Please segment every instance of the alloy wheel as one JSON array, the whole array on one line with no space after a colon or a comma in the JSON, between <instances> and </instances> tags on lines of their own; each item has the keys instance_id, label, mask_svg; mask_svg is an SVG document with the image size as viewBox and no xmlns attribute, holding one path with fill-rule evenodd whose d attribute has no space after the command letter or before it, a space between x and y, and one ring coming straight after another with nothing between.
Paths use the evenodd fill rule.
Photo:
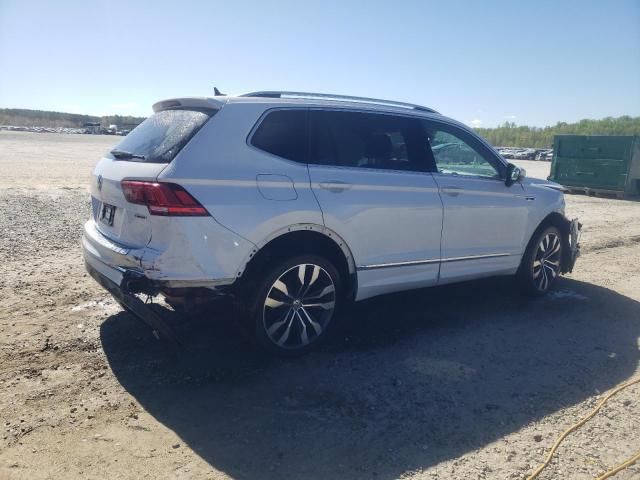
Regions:
<instances>
[{"instance_id":1,"label":"alloy wheel","mask_svg":"<svg viewBox=\"0 0 640 480\"><path fill-rule=\"evenodd\" d=\"M538 245L534 259L533 266L533 277L535 285L539 291L546 291L550 285L560 273L561 241L557 234L550 232L544 236Z\"/></svg>"},{"instance_id":2,"label":"alloy wheel","mask_svg":"<svg viewBox=\"0 0 640 480\"><path fill-rule=\"evenodd\" d=\"M305 347L320 337L327 327L334 313L336 301L335 285L331 277L325 269L318 265L306 263L292 267L280 275L271 287L265 299L263 311L263 325L268 338L278 347L291 350Z\"/></svg>"}]
</instances>

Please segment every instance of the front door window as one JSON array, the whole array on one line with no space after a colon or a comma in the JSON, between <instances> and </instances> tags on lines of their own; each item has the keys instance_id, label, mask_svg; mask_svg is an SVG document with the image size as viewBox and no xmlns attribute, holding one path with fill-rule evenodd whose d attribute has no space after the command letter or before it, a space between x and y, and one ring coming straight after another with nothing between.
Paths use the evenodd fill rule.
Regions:
<instances>
[{"instance_id":1,"label":"front door window","mask_svg":"<svg viewBox=\"0 0 640 480\"><path fill-rule=\"evenodd\" d=\"M501 179L504 175L504 166L493 157L484 146L465 131L443 124L425 122L425 130L438 172L444 174L470 176L495 179Z\"/></svg>"}]
</instances>

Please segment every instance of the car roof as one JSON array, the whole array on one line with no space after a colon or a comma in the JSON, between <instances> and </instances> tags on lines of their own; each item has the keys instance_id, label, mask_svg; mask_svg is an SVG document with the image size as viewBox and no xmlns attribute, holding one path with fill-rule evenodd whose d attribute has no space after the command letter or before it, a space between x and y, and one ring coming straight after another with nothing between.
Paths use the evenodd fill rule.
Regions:
<instances>
[{"instance_id":1,"label":"car roof","mask_svg":"<svg viewBox=\"0 0 640 480\"><path fill-rule=\"evenodd\" d=\"M153 105L154 112L173 109L187 108L209 110L217 110L228 104L240 103L249 104L261 104L273 108L288 106L324 107L359 110L410 115L418 117L436 119L460 127L473 133L472 129L463 123L443 115L428 107L402 102L362 97L354 97L339 95L295 92L266 91L268 92L256 92L235 96L220 95L212 97L182 97L169 99L158 102Z\"/></svg>"},{"instance_id":2,"label":"car roof","mask_svg":"<svg viewBox=\"0 0 640 480\"><path fill-rule=\"evenodd\" d=\"M319 93L272 91L262 91L234 96L192 97L175 98L157 102L153 107L154 111L160 111L175 108L185 108L183 107L210 109L218 109L229 103L250 103L276 105L286 105L325 106L360 109L367 109L394 112L402 111L407 112L440 114L429 107L403 102L371 98Z\"/></svg>"}]
</instances>

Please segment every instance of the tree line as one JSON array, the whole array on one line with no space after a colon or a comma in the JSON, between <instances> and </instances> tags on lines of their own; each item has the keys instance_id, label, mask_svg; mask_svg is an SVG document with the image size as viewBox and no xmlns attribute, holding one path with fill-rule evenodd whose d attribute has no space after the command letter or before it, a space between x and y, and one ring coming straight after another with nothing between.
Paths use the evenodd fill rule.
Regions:
<instances>
[{"instance_id":1,"label":"tree line","mask_svg":"<svg viewBox=\"0 0 640 480\"><path fill-rule=\"evenodd\" d=\"M575 123L558 122L555 126L540 127L518 126L512 122L507 122L495 128L475 128L476 132L483 136L488 142L495 146L515 147L552 148L554 135L565 134L588 135L640 135L640 117L621 116L622 117L608 117L598 120L585 119Z\"/></svg>"},{"instance_id":2,"label":"tree line","mask_svg":"<svg viewBox=\"0 0 640 480\"><path fill-rule=\"evenodd\" d=\"M100 123L102 128L106 128L110 125L114 124L124 128L133 128L143 121L146 117L139 117L115 115L105 116L97 116L47 111L23 109L0 109L0 125L4 125L34 127L32 126L55 128L63 127L74 128L83 128L87 122Z\"/></svg>"}]
</instances>

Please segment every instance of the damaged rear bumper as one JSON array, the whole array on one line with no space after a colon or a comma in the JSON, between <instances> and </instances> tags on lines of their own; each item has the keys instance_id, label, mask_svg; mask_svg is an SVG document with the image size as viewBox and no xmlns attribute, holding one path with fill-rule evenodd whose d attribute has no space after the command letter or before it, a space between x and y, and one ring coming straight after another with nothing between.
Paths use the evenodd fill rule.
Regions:
<instances>
[{"instance_id":1,"label":"damaged rear bumper","mask_svg":"<svg viewBox=\"0 0 640 480\"><path fill-rule=\"evenodd\" d=\"M145 254L145 249L130 249L117 244L100 234L89 222L85 227L85 232L82 239L83 254L87 271L102 287L108 291L121 306L149 325L157 336L161 335L175 343L178 343L171 329L161 316L163 309L159 306L146 303L139 298L137 294L147 295L151 297L162 294L170 305L182 304L193 306L209 302L219 297L228 295L227 286L219 284L224 282L193 280L177 280L156 279L149 276L140 258Z\"/></svg>"},{"instance_id":2,"label":"damaged rear bumper","mask_svg":"<svg viewBox=\"0 0 640 480\"><path fill-rule=\"evenodd\" d=\"M136 272L122 268L114 268L104 264L98 260L85 254L85 264L87 272L104 288L108 291L121 306L151 327L156 335L161 335L175 344L179 343L170 326L147 304L129 290L135 284L138 288L148 289L150 294L153 287L152 283Z\"/></svg>"},{"instance_id":3,"label":"damaged rear bumper","mask_svg":"<svg viewBox=\"0 0 640 480\"><path fill-rule=\"evenodd\" d=\"M82 244L85 258L92 257L109 267L125 269L140 273L155 284L170 289L206 288L211 289L231 285L236 279L238 265L242 264L237 258L244 258L247 246L225 230L214 235L202 234L197 232L190 235L176 233L174 241L168 243L167 249L161 251L148 246L136 248L120 244L102 234L97 227L94 219L85 222ZM221 240L221 246L214 254L192 238ZM182 233L185 229L178 229Z\"/></svg>"}]
</instances>

